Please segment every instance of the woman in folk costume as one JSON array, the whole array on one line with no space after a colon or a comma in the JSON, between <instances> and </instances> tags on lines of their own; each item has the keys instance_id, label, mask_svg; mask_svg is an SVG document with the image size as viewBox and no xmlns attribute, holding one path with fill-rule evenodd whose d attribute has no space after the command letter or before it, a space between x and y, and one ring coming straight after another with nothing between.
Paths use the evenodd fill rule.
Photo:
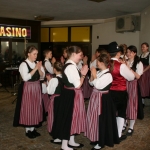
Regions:
<instances>
[{"instance_id":1,"label":"woman in folk costume","mask_svg":"<svg viewBox=\"0 0 150 150\"><path fill-rule=\"evenodd\" d=\"M109 71L108 67L110 62L110 59L108 54L101 54L97 59L97 65L98 67L101 71L96 72L96 71L95 67L91 68L91 73L90 84L94 86L94 88L91 96L90 99L87 112L87 120L86 118L87 129L85 135L86 136L91 140L89 141L95 142L96 146L91 150L98 150L102 148L106 145L111 147L115 145L113 144L118 144L119 142L118 132L116 118L116 114L114 106L113 101L109 92L110 87L112 82L112 76Z\"/></svg>"},{"instance_id":2,"label":"woman in folk costume","mask_svg":"<svg viewBox=\"0 0 150 150\"><path fill-rule=\"evenodd\" d=\"M139 81L140 88L141 92L141 95L143 99L142 98L143 102L143 106L145 106L144 103L144 98L148 97L149 99L150 95L150 57L149 48L149 44L145 42L141 44L142 55L141 53L140 57L140 61L143 63L144 69L143 74L138 81Z\"/></svg>"},{"instance_id":3,"label":"woman in folk costume","mask_svg":"<svg viewBox=\"0 0 150 150\"><path fill-rule=\"evenodd\" d=\"M112 86L111 84L110 91L111 95L114 102L117 115L116 118L117 119L118 133L120 140L121 141L125 139L126 139L126 135L122 135L122 131L124 123L124 119L126 118L126 110L128 97L126 85L126 80L130 81L134 80L135 77L133 73L126 65L119 62L119 59L121 55L121 51L117 43L115 42L111 42L108 46L108 52L109 52L111 57L110 66L110 71L112 75L113 79Z\"/></svg>"},{"instance_id":4,"label":"woman in folk costume","mask_svg":"<svg viewBox=\"0 0 150 150\"><path fill-rule=\"evenodd\" d=\"M82 59L82 52L80 48L76 46L70 46L68 50L68 56L69 58L63 68L62 77L62 79L64 83L64 88L62 93L60 97L61 99L60 103L59 104L59 114L57 118L57 123L52 130L51 135L52 133L53 138L58 138L62 140L62 144L61 148L64 150L73 150L73 148L78 148L83 147L83 144L79 144L75 142L74 137L75 134L80 134L81 132L85 132L86 126L85 122L86 116L83 94L81 89L79 88L82 86L86 73L87 75L88 69L87 65L83 66L81 70L79 71L76 64Z\"/></svg>"},{"instance_id":5,"label":"woman in folk costume","mask_svg":"<svg viewBox=\"0 0 150 150\"><path fill-rule=\"evenodd\" d=\"M42 62L36 62L38 51L34 46L29 46L28 48L27 46L26 55L27 59L23 62L20 64L19 69L20 74L23 80L19 88L18 94L18 98L17 100L15 113L14 118L14 126L24 126L26 130L26 136L29 138L34 138L41 135L35 130L35 126L39 125L43 118L42 98L41 93L40 77L44 77L45 75L44 69L42 66Z\"/></svg>"},{"instance_id":6,"label":"woman in folk costume","mask_svg":"<svg viewBox=\"0 0 150 150\"><path fill-rule=\"evenodd\" d=\"M129 121L129 127L127 133L128 137L130 135L132 135L133 131L133 126L134 128L135 121L137 118L138 111L141 107L142 109L142 99L139 98L142 96L138 96L140 91L138 91L138 84L137 79L139 79L143 72L143 65L140 61L139 57L137 55L137 49L136 47L131 45L127 49L127 55L128 59L127 64L135 76L135 80L131 81L127 81L127 88L128 96L127 111L127 118ZM141 114L140 115L141 117Z\"/></svg>"},{"instance_id":7,"label":"woman in folk costume","mask_svg":"<svg viewBox=\"0 0 150 150\"><path fill-rule=\"evenodd\" d=\"M60 95L62 91L63 86L62 79L62 73L61 75L63 64L60 62L55 62L53 66L54 70L54 75L55 73L56 77L52 78L48 75L49 76L46 76L48 81L47 90L48 94L51 95L49 101L50 101L48 106L48 110L47 125L48 132L51 133L52 128L57 122L55 121L57 117L57 115L60 115L56 112L58 112L59 103L60 99ZM60 144L61 142L61 140L57 139L51 140L52 143Z\"/></svg>"}]
</instances>

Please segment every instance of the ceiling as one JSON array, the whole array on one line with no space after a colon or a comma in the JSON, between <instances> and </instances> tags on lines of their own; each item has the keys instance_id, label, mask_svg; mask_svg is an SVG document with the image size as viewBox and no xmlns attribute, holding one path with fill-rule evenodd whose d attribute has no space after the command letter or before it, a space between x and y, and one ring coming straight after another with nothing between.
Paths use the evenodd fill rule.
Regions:
<instances>
[{"instance_id":1,"label":"ceiling","mask_svg":"<svg viewBox=\"0 0 150 150\"><path fill-rule=\"evenodd\" d=\"M74 20L95 19L105 19L123 15L141 12L144 9L150 5L150 0L107 0L103 2L98 3L87 0L8 0L10 1L4 0L0 0L0 17L15 18L21 19L34 20L34 16L39 16L37 15L45 16L54 17L54 21Z\"/></svg>"}]
</instances>

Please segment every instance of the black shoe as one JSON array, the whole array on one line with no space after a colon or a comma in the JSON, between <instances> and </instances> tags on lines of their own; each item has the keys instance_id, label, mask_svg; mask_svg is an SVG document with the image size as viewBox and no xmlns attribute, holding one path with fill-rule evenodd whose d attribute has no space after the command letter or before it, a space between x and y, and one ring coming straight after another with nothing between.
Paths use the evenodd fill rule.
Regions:
<instances>
[{"instance_id":1,"label":"black shoe","mask_svg":"<svg viewBox=\"0 0 150 150\"><path fill-rule=\"evenodd\" d=\"M93 147L91 150L101 150L103 148L97 149Z\"/></svg>"},{"instance_id":2,"label":"black shoe","mask_svg":"<svg viewBox=\"0 0 150 150\"><path fill-rule=\"evenodd\" d=\"M133 129L129 128L128 129L128 130L126 134L128 136L132 136L132 135L134 131ZM131 132L128 132L129 131Z\"/></svg>"},{"instance_id":3,"label":"black shoe","mask_svg":"<svg viewBox=\"0 0 150 150\"><path fill-rule=\"evenodd\" d=\"M124 130L123 128L122 132L123 134L126 130L126 126L123 126Z\"/></svg>"},{"instance_id":4,"label":"black shoe","mask_svg":"<svg viewBox=\"0 0 150 150\"><path fill-rule=\"evenodd\" d=\"M82 148L84 145L80 143L79 144L81 145L77 146L73 146L68 144L68 147L73 148Z\"/></svg>"},{"instance_id":5,"label":"black shoe","mask_svg":"<svg viewBox=\"0 0 150 150\"><path fill-rule=\"evenodd\" d=\"M39 133L34 129L32 132L33 135L37 137L42 135Z\"/></svg>"},{"instance_id":6,"label":"black shoe","mask_svg":"<svg viewBox=\"0 0 150 150\"><path fill-rule=\"evenodd\" d=\"M54 142L54 140L50 140L51 143L61 145L63 143L61 142Z\"/></svg>"},{"instance_id":7,"label":"black shoe","mask_svg":"<svg viewBox=\"0 0 150 150\"><path fill-rule=\"evenodd\" d=\"M26 134L27 137L31 139L36 138L36 136L30 131L29 130Z\"/></svg>"},{"instance_id":8,"label":"black shoe","mask_svg":"<svg viewBox=\"0 0 150 150\"><path fill-rule=\"evenodd\" d=\"M126 139L128 137L125 135L123 135L119 138L120 142Z\"/></svg>"},{"instance_id":9,"label":"black shoe","mask_svg":"<svg viewBox=\"0 0 150 150\"><path fill-rule=\"evenodd\" d=\"M99 142L90 142L90 145L95 145Z\"/></svg>"}]
</instances>

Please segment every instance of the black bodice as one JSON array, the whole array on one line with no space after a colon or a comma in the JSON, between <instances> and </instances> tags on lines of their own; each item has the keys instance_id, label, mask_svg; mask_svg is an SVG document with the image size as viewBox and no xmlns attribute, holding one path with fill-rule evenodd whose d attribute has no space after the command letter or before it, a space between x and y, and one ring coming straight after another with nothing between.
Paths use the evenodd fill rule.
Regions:
<instances>
[{"instance_id":1,"label":"black bodice","mask_svg":"<svg viewBox=\"0 0 150 150\"><path fill-rule=\"evenodd\" d=\"M148 54L148 56L144 58L141 57L142 55L141 53L140 59L140 60L143 64L144 66L148 66L149 64L149 59L150 55L149 57L150 54Z\"/></svg>"},{"instance_id":2,"label":"black bodice","mask_svg":"<svg viewBox=\"0 0 150 150\"><path fill-rule=\"evenodd\" d=\"M27 80L32 82L33 81L38 81L40 79L40 75L38 71L38 69L31 78L30 80ZM27 65L27 66L30 73L33 69L30 68L29 64L25 61L24 61ZM37 63L36 61L35 63Z\"/></svg>"},{"instance_id":3,"label":"black bodice","mask_svg":"<svg viewBox=\"0 0 150 150\"><path fill-rule=\"evenodd\" d=\"M68 63L64 65L62 73L62 78L63 82L66 87L74 87L74 85L68 81L68 79L65 73L64 72L67 66L70 65L74 65L72 63ZM81 76L81 74L77 68L80 78Z\"/></svg>"}]
</instances>

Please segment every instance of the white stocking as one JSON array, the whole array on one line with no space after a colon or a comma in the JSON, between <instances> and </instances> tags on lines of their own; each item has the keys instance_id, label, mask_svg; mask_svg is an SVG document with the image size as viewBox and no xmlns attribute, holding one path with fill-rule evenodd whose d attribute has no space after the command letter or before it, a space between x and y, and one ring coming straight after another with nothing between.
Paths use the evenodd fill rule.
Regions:
<instances>
[{"instance_id":1,"label":"white stocking","mask_svg":"<svg viewBox=\"0 0 150 150\"><path fill-rule=\"evenodd\" d=\"M68 147L68 140L62 140L62 147L60 147L64 150L73 150L73 149Z\"/></svg>"},{"instance_id":2,"label":"white stocking","mask_svg":"<svg viewBox=\"0 0 150 150\"><path fill-rule=\"evenodd\" d=\"M71 136L70 137L69 144L72 146L79 146L81 144L76 143L74 139L74 135L73 135Z\"/></svg>"},{"instance_id":3,"label":"white stocking","mask_svg":"<svg viewBox=\"0 0 150 150\"><path fill-rule=\"evenodd\" d=\"M124 118L118 117L116 117L117 119L118 133L119 139L121 136L124 123Z\"/></svg>"},{"instance_id":4,"label":"white stocking","mask_svg":"<svg viewBox=\"0 0 150 150\"><path fill-rule=\"evenodd\" d=\"M130 123L129 128L133 129L135 122L135 120L130 120Z\"/></svg>"}]
</instances>

